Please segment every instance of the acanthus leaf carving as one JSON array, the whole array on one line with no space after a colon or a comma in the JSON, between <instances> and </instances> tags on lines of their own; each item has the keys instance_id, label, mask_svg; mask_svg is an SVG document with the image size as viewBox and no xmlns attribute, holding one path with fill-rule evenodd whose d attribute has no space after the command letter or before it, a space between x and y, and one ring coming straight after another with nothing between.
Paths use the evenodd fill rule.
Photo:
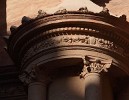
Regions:
<instances>
[{"instance_id":1,"label":"acanthus leaf carving","mask_svg":"<svg viewBox=\"0 0 129 100\"><path fill-rule=\"evenodd\" d=\"M84 64L82 71L80 75L80 78L85 78L86 74L91 73L99 73L103 71L106 72L108 72L108 68L110 68L112 63L112 60L100 61L102 60L98 59L93 58L95 59L90 58L87 56L85 56L84 60L83 58Z\"/></svg>"},{"instance_id":2,"label":"acanthus leaf carving","mask_svg":"<svg viewBox=\"0 0 129 100\"><path fill-rule=\"evenodd\" d=\"M19 77L20 80L25 84L30 84L32 82L36 80L36 76L35 69L33 67L32 70L30 72L24 71Z\"/></svg>"}]
</instances>

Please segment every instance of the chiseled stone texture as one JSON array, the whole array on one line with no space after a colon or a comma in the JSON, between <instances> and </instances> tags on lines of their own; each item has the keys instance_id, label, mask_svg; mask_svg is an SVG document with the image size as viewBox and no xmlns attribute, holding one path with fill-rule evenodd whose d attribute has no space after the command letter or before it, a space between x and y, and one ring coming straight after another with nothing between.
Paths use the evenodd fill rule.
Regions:
<instances>
[{"instance_id":1,"label":"chiseled stone texture","mask_svg":"<svg viewBox=\"0 0 129 100\"><path fill-rule=\"evenodd\" d=\"M56 7L62 3L64 1L68 1L66 0L30 0L32 1L28 0L19 0L21 1L15 0L0 0L0 16L1 14L0 19L0 35L6 35L6 28L9 35L10 33L10 26L14 25L19 26L21 24L21 20L23 16L35 17L37 14L38 10L43 9L41 10L45 10L45 11L54 7ZM120 16L123 14L125 14L127 15L127 19L129 22L129 0L109 0L109 3L106 3L106 6L110 11L113 15ZM0 55L0 64L5 65L4 61L5 58L9 59L9 58L4 56L6 52L4 50L2 46L1 45L0 52L1 50ZM0 38L0 44L2 44L1 40L2 41L4 41ZM87 0L85 1L89 1L91 0ZM84 1L86 0L81 0ZM96 6L95 8L97 9Z\"/></svg>"},{"instance_id":2,"label":"chiseled stone texture","mask_svg":"<svg viewBox=\"0 0 129 100\"><path fill-rule=\"evenodd\" d=\"M32 1L28 0L19 0L21 1L15 0L7 0L7 10L6 8L7 14L7 19L6 19L8 24L8 28L7 26L8 32L11 25L15 25L17 26L21 24L21 20L23 16L35 17L33 16L37 15L38 10L52 7L58 5L60 2L60 0L30 0Z\"/></svg>"}]
</instances>

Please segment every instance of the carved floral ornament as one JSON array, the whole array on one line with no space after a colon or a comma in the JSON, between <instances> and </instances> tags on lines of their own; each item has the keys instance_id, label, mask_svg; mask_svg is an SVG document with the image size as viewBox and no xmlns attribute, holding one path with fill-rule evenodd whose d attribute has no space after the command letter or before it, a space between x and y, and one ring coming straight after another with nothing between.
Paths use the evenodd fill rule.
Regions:
<instances>
[{"instance_id":1,"label":"carved floral ornament","mask_svg":"<svg viewBox=\"0 0 129 100\"><path fill-rule=\"evenodd\" d=\"M108 72L108 68L110 68L112 63L112 60L101 61L100 59L94 59L90 58L87 56L85 56L85 58L83 60L84 65L82 71L80 75L80 78L85 78L85 76L89 73L99 73L103 71L106 72Z\"/></svg>"}]
</instances>

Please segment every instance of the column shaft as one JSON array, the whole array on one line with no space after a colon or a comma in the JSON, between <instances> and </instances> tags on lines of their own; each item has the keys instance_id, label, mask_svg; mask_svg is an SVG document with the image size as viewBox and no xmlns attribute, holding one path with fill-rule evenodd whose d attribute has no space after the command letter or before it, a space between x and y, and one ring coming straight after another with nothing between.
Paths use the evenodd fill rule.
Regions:
<instances>
[{"instance_id":1,"label":"column shaft","mask_svg":"<svg viewBox=\"0 0 129 100\"><path fill-rule=\"evenodd\" d=\"M85 78L85 100L102 100L101 88L101 84L100 75L97 73L88 73Z\"/></svg>"},{"instance_id":2,"label":"column shaft","mask_svg":"<svg viewBox=\"0 0 129 100\"><path fill-rule=\"evenodd\" d=\"M31 83L28 88L28 100L46 100L46 88L45 84L44 84L40 82L33 82L35 83Z\"/></svg>"}]
</instances>

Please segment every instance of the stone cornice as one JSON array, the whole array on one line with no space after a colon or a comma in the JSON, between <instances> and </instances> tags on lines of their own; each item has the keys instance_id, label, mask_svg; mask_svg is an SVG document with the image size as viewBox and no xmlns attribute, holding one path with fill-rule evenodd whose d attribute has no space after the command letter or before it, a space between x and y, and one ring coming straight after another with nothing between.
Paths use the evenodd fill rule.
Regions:
<instances>
[{"instance_id":1,"label":"stone cornice","mask_svg":"<svg viewBox=\"0 0 129 100\"><path fill-rule=\"evenodd\" d=\"M26 34L24 32L33 28L36 29L33 27L36 27L42 24L52 21L60 20L61 18L61 20L66 19L71 19L71 20L75 18L78 19L89 19L99 21L101 22L101 20L103 24L103 22L107 22L104 24L108 23L115 26L119 26L121 25L117 23L121 23L120 22L125 25L125 24L128 25L129 25L127 22L123 22L123 21L121 22L121 20L120 19L113 16L108 15L108 17L105 16L105 13L104 15L102 14L96 14L92 12L84 13L80 12L80 13L76 11L71 12L67 13L61 14L63 13L49 15L44 17L43 16L40 18L32 19L34 20L28 20L30 21L26 23L21 25L15 32L13 32L12 36L9 38L14 37L14 36L16 37L16 39L19 37L23 37L21 36ZM19 35L17 36L15 36L15 35ZM111 20L108 20L109 19ZM112 22L113 21L115 22ZM18 34L15 34L16 33Z\"/></svg>"},{"instance_id":2,"label":"stone cornice","mask_svg":"<svg viewBox=\"0 0 129 100\"><path fill-rule=\"evenodd\" d=\"M28 33L26 32L29 30L29 32L33 30L30 30L31 29L33 28L36 29L35 27L39 28L38 27L40 24L40 27L42 23L43 25L41 26L45 26L48 24L46 23L50 24L52 23L47 23L50 22L58 20L62 20L63 21L65 19L71 19L72 22L72 19L77 19L79 20L84 19L88 19L95 20L97 23L97 21L100 22L96 24L102 23L100 24L106 24L108 27L108 25L110 26L114 25L114 27L117 26L121 26L119 25L121 24L117 24L121 22L122 21L118 19L118 18L109 16L108 17L104 16L102 16L92 13L94 14L86 13L88 14L80 13L81 14L77 13L73 12L74 13L70 13L62 14L63 13L55 15L51 15L43 17L36 19L33 20L28 22L28 23L23 24L19 27L18 28L17 30L13 32L13 33L10 37L10 38L15 36L17 38L16 39L20 37L21 39L22 35L24 35L22 36L26 35L24 32ZM127 22L123 22L121 25L123 24L129 25ZM126 32L128 31L124 30L122 31L126 31ZM121 28L123 26L119 27ZM23 33L25 34L20 34ZM109 18L112 17L111 18L111 19ZM111 20L107 20L109 19ZM15 34L16 32L17 34ZM18 35L16 36L14 35ZM79 21L78 22L79 24ZM115 22L112 22L113 21Z\"/></svg>"},{"instance_id":3,"label":"stone cornice","mask_svg":"<svg viewBox=\"0 0 129 100\"><path fill-rule=\"evenodd\" d=\"M111 56L117 56L121 57L117 59L129 59L129 32L128 34L129 28L129 23L125 21L122 17L118 18L111 16L107 10L99 13L88 12L86 8L81 8L77 11L67 11L66 9L58 11L55 13L50 15L44 12L39 12L39 14L36 18L32 19L25 17L23 17L22 21L22 25L17 28L13 29L11 27L12 33L12 34L9 39L8 50L10 54L16 63L19 64L23 72L28 66L29 66L33 67L33 63L35 64L39 63L37 59L47 59L44 57L48 57L49 53L55 53L55 54L59 53L59 54L60 58L64 56L58 52L62 51L66 51L66 55L65 56L73 58L72 52L70 55L69 52L71 50L76 51L76 49L79 56L79 57L83 57L79 53L85 50L86 51L97 52L102 53L102 52L106 55L114 54ZM30 80L30 76L27 80L22 80L24 81L28 81L28 82L25 83L29 83ZM27 74L21 76L25 79L24 77L27 77ZM56 58L53 60L57 60ZM123 27L126 26L128 27ZM31 69L30 67L29 70Z\"/></svg>"}]
</instances>

